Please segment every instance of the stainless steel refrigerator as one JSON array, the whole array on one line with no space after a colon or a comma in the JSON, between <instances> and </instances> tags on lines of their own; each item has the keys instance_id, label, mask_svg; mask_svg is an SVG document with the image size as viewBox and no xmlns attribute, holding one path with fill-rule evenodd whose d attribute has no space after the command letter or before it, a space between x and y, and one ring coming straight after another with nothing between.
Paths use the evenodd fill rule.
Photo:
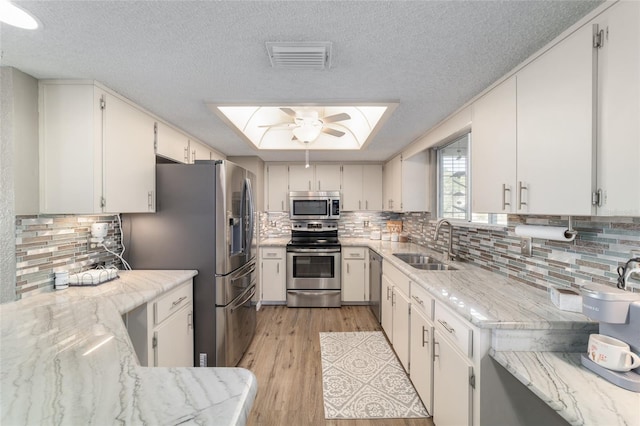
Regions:
<instances>
[{"instance_id":1,"label":"stainless steel refrigerator","mask_svg":"<svg viewBox=\"0 0 640 426\"><path fill-rule=\"evenodd\" d=\"M157 164L156 169L156 213L123 215L123 228L128 260L133 269L196 269L200 272L194 279L194 366L236 366L255 334L256 312L251 300L256 290L256 252L254 198L255 174L229 161L196 161L196 164Z\"/></svg>"}]
</instances>

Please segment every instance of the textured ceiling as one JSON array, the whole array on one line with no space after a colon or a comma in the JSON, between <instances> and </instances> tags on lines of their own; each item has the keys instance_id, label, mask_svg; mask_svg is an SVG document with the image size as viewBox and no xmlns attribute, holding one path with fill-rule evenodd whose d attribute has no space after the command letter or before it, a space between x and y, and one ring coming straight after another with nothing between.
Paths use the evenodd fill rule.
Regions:
<instances>
[{"instance_id":1,"label":"textured ceiling","mask_svg":"<svg viewBox=\"0 0 640 426\"><path fill-rule=\"evenodd\" d=\"M206 103L276 103L396 101L400 104L365 151L313 152L314 161L378 161L388 159L597 6L599 1L159 1L17 1L20 6L34 14L42 24L41 29L31 32L0 25L1 64L15 67L37 78L95 79L227 155L259 155L266 161L302 161L302 152L256 152L207 107ZM327 71L291 71L271 68L264 43L268 41L332 41L333 47L332 68Z\"/></svg>"}]
</instances>

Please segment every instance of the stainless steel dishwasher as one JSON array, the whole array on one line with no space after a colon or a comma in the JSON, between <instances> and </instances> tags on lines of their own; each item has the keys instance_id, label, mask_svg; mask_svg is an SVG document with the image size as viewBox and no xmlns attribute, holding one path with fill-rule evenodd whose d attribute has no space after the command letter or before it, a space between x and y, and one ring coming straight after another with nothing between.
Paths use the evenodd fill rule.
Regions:
<instances>
[{"instance_id":1,"label":"stainless steel dishwasher","mask_svg":"<svg viewBox=\"0 0 640 426\"><path fill-rule=\"evenodd\" d=\"M370 308L380 324L381 319L381 290L382 268L382 257L374 251L370 249L369 252L369 273L370 293L369 291L370 299Z\"/></svg>"}]
</instances>

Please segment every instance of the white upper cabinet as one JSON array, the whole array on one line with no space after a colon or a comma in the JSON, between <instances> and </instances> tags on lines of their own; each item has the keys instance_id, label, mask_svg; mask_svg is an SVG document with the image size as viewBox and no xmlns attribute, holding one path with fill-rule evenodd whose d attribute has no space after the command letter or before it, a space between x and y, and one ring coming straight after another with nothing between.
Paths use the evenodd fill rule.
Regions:
<instances>
[{"instance_id":1,"label":"white upper cabinet","mask_svg":"<svg viewBox=\"0 0 640 426\"><path fill-rule=\"evenodd\" d=\"M212 160L212 152L207 146L192 139L189 141L190 163L195 163L196 160Z\"/></svg>"},{"instance_id":2,"label":"white upper cabinet","mask_svg":"<svg viewBox=\"0 0 640 426\"><path fill-rule=\"evenodd\" d=\"M172 127L162 122L158 122L156 130L156 155L181 163L190 163L189 146L189 138L185 135Z\"/></svg>"},{"instance_id":3,"label":"white upper cabinet","mask_svg":"<svg viewBox=\"0 0 640 426\"><path fill-rule=\"evenodd\" d=\"M515 213L515 187L517 183L516 170L516 136L516 76L510 78L486 94L473 104L472 139L471 147L472 197L473 211L478 213L487 212L493 213L502 212Z\"/></svg>"},{"instance_id":4,"label":"white upper cabinet","mask_svg":"<svg viewBox=\"0 0 640 426\"><path fill-rule=\"evenodd\" d=\"M318 191L341 191L341 166L336 164L332 164L330 165L315 165L315 186L311 190Z\"/></svg>"},{"instance_id":5,"label":"white upper cabinet","mask_svg":"<svg viewBox=\"0 0 640 426\"><path fill-rule=\"evenodd\" d=\"M382 165L343 165L343 172L342 195L342 210L346 211L365 210L379 211L382 210Z\"/></svg>"},{"instance_id":6,"label":"white upper cabinet","mask_svg":"<svg viewBox=\"0 0 640 426\"><path fill-rule=\"evenodd\" d=\"M265 181L266 187L266 195L267 203L266 210L269 211L279 212L288 211L288 165L268 165L265 169L266 177Z\"/></svg>"},{"instance_id":7,"label":"white upper cabinet","mask_svg":"<svg viewBox=\"0 0 640 426\"><path fill-rule=\"evenodd\" d=\"M636 216L640 215L640 191L638 187L640 178L640 2L624 1L616 4L602 14L595 20L602 35L601 47L597 50L598 60L598 124L597 128L598 150L598 161L597 187L601 194L597 211L599 215Z\"/></svg>"},{"instance_id":8,"label":"white upper cabinet","mask_svg":"<svg viewBox=\"0 0 640 426\"><path fill-rule=\"evenodd\" d=\"M155 161L153 135L154 119L129 103L107 93L105 100L104 119L104 157L103 182L104 186L103 199L103 212L119 213L150 212L155 211Z\"/></svg>"},{"instance_id":9,"label":"white upper cabinet","mask_svg":"<svg viewBox=\"0 0 640 426\"><path fill-rule=\"evenodd\" d=\"M90 82L41 81L40 86L40 186L41 212L46 213L71 213L80 214L130 212L155 212L155 182L154 119L127 101Z\"/></svg>"},{"instance_id":10,"label":"white upper cabinet","mask_svg":"<svg viewBox=\"0 0 640 426\"><path fill-rule=\"evenodd\" d=\"M402 212L421 211L429 211L430 207L430 191L429 154L426 150L405 159L402 155L398 155L385 164L383 171L383 210Z\"/></svg>"},{"instance_id":11,"label":"white upper cabinet","mask_svg":"<svg viewBox=\"0 0 640 426\"><path fill-rule=\"evenodd\" d=\"M311 191L315 190L314 179L314 167L305 167L305 165L289 165L289 191Z\"/></svg>"},{"instance_id":12,"label":"white upper cabinet","mask_svg":"<svg viewBox=\"0 0 640 426\"><path fill-rule=\"evenodd\" d=\"M595 146L594 121L594 64L593 31L591 25L585 25L522 69L517 75L517 163L516 212L526 214L570 214L589 215L593 213L591 198L594 187Z\"/></svg>"}]
</instances>

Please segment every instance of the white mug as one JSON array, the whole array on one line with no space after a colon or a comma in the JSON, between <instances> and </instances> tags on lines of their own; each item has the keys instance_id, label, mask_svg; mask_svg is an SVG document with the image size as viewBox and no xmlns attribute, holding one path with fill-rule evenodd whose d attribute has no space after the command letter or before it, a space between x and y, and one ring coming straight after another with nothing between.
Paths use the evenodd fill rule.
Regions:
<instances>
[{"instance_id":1,"label":"white mug","mask_svg":"<svg viewBox=\"0 0 640 426\"><path fill-rule=\"evenodd\" d=\"M588 356L594 362L608 369L616 371L628 371L640 366L640 356L630 350L629 345L622 341L606 335L598 334L591 334L589 338L588 349Z\"/></svg>"}]
</instances>

